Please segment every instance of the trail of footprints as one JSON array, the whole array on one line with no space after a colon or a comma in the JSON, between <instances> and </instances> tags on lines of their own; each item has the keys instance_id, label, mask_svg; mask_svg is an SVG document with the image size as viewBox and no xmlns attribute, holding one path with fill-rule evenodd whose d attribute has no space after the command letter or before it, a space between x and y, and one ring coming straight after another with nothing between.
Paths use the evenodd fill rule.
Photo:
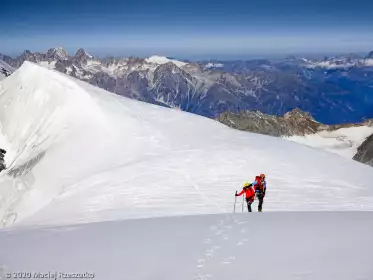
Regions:
<instances>
[{"instance_id":1,"label":"trail of footprints","mask_svg":"<svg viewBox=\"0 0 373 280\"><path fill-rule=\"evenodd\" d=\"M232 246L232 243L226 244L230 239L230 233L232 230L240 232L239 236L242 236L237 242L233 243L238 247L243 245L250 240L247 238L248 230L245 226L247 222L232 215L227 215L215 225L210 226L210 236L203 240L203 244L208 245L208 246L204 252L202 257L198 259L196 264L197 272L193 279L194 280L209 280L213 278L213 274L209 272L209 267L220 265L228 265L235 261L236 257L232 255L225 256L217 258L219 255L219 251L226 246Z\"/></svg>"}]
</instances>

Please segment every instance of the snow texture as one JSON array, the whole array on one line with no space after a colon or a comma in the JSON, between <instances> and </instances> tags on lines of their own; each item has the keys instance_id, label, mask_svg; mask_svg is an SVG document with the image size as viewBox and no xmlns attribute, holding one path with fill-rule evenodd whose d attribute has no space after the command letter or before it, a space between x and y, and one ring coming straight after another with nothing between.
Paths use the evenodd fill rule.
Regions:
<instances>
[{"instance_id":1,"label":"snow texture","mask_svg":"<svg viewBox=\"0 0 373 280\"><path fill-rule=\"evenodd\" d=\"M0 231L0 279L2 268L5 280L11 272L38 273L50 274L49 279L55 279L52 274L57 273L58 280L61 273L85 273L98 280L130 279L135 280L226 280L232 279L261 280L373 280L373 269L371 262L373 255L373 244L371 240L373 233L373 212L289 212L277 213L228 214L146 219L96 223L63 227L47 227L30 229L4 230Z\"/></svg>"},{"instance_id":2,"label":"snow texture","mask_svg":"<svg viewBox=\"0 0 373 280\"><path fill-rule=\"evenodd\" d=\"M370 167L318 149L312 148L282 139L231 129L220 123L200 116L133 100L116 95L55 71L49 70L26 61L21 68L0 83L0 116L2 143L8 152L6 157L7 171L0 174L0 222L5 227L14 223L22 225L73 224L122 219L231 212L234 191L241 188L243 182L252 180L256 174L267 173L268 190L264 205L264 211L331 210L373 210L373 174Z\"/></svg>"},{"instance_id":3,"label":"snow texture","mask_svg":"<svg viewBox=\"0 0 373 280\"><path fill-rule=\"evenodd\" d=\"M348 158L352 159L357 152L358 147L373 133L373 127L363 126L357 127L343 128L333 131L324 131L317 133L304 136L295 136L287 137L286 139L303 144L313 147L321 148Z\"/></svg>"}]
</instances>

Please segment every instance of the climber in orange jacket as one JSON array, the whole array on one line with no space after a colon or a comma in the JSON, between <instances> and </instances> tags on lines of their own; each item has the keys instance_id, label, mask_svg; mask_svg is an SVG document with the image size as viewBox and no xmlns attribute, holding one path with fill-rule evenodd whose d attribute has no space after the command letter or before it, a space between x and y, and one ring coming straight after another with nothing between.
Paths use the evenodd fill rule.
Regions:
<instances>
[{"instance_id":1,"label":"climber in orange jacket","mask_svg":"<svg viewBox=\"0 0 373 280\"><path fill-rule=\"evenodd\" d=\"M265 174L261 174L260 176L256 176L255 180L254 182L250 184L247 182L245 183L242 191L238 194L236 194L236 196L240 196L245 193L246 200L249 212L252 212L251 205L255 199L255 195L257 195L259 201L258 208L258 212L262 212L263 201L265 196L266 188Z\"/></svg>"}]
</instances>

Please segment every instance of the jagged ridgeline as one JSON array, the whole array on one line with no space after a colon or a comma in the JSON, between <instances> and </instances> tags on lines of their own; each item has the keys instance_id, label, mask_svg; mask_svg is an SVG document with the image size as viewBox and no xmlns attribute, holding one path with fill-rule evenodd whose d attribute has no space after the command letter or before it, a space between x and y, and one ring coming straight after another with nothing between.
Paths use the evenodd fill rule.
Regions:
<instances>
[{"instance_id":1,"label":"jagged ridgeline","mask_svg":"<svg viewBox=\"0 0 373 280\"><path fill-rule=\"evenodd\" d=\"M42 53L26 51L16 58L0 55L1 59L17 69L26 60L54 69L120 95L151 103L179 109L209 117L214 118L227 111L236 112L243 110L260 111L266 114L280 116L297 107L308 112L318 121L328 124L336 124L350 122L360 122L365 118L373 118L373 90L371 83L373 76L372 68L373 64L372 54L362 57L353 54L317 60L294 56L275 61L264 59L244 61L205 61L197 62L183 61L157 56L146 58L116 58L112 57L102 58L92 56L81 48L72 56L61 48L55 48Z\"/></svg>"}]
</instances>

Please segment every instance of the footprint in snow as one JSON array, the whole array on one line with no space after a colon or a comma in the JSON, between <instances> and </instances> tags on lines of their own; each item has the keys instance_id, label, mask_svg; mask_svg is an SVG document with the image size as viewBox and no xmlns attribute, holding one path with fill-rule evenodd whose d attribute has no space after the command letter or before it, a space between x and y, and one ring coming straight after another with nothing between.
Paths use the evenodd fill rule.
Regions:
<instances>
[{"instance_id":1,"label":"footprint in snow","mask_svg":"<svg viewBox=\"0 0 373 280\"><path fill-rule=\"evenodd\" d=\"M194 276L193 280L207 280L213 277L212 276L211 274L199 275L201 274Z\"/></svg>"},{"instance_id":2,"label":"footprint in snow","mask_svg":"<svg viewBox=\"0 0 373 280\"><path fill-rule=\"evenodd\" d=\"M302 271L294 272L293 275L294 279L298 279L301 280L306 279L312 276L313 274L314 273L310 270L305 270L307 271Z\"/></svg>"},{"instance_id":3,"label":"footprint in snow","mask_svg":"<svg viewBox=\"0 0 373 280\"><path fill-rule=\"evenodd\" d=\"M204 259L199 259L197 263L197 268L200 268L205 266L206 264L206 260Z\"/></svg>"},{"instance_id":4,"label":"footprint in snow","mask_svg":"<svg viewBox=\"0 0 373 280\"><path fill-rule=\"evenodd\" d=\"M208 244L212 243L212 239L208 238L206 238L203 242L204 244Z\"/></svg>"},{"instance_id":5,"label":"footprint in snow","mask_svg":"<svg viewBox=\"0 0 373 280\"><path fill-rule=\"evenodd\" d=\"M212 258L216 251L220 249L221 247L216 245L214 246L213 247L206 250L205 253L206 258Z\"/></svg>"},{"instance_id":6,"label":"footprint in snow","mask_svg":"<svg viewBox=\"0 0 373 280\"><path fill-rule=\"evenodd\" d=\"M241 246L249 240L245 238L245 239L240 240L237 244L237 246Z\"/></svg>"},{"instance_id":7,"label":"footprint in snow","mask_svg":"<svg viewBox=\"0 0 373 280\"><path fill-rule=\"evenodd\" d=\"M229 264L237 258L233 256L231 256L226 258L220 263L223 264Z\"/></svg>"},{"instance_id":8,"label":"footprint in snow","mask_svg":"<svg viewBox=\"0 0 373 280\"><path fill-rule=\"evenodd\" d=\"M208 259L212 258L215 252L211 247L209 250L208 248L205 252L205 257Z\"/></svg>"},{"instance_id":9,"label":"footprint in snow","mask_svg":"<svg viewBox=\"0 0 373 280\"><path fill-rule=\"evenodd\" d=\"M216 231L217 229L218 231L218 227L216 226L210 226L210 230Z\"/></svg>"}]
</instances>

